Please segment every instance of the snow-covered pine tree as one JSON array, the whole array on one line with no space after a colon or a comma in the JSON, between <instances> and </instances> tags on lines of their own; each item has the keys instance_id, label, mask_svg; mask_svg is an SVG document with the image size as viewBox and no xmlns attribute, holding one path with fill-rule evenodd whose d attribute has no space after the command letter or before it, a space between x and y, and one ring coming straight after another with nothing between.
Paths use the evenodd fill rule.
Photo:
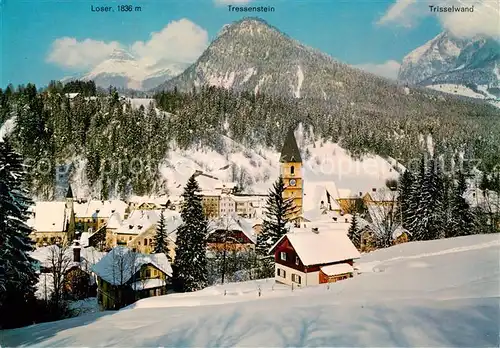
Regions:
<instances>
[{"instance_id":1,"label":"snow-covered pine tree","mask_svg":"<svg viewBox=\"0 0 500 348\"><path fill-rule=\"evenodd\" d=\"M165 223L164 211L162 210L160 213L160 217L158 223L155 236L154 237L153 244L154 246L153 253L162 253L166 255L168 260L171 261L169 250L169 243Z\"/></svg>"},{"instance_id":2,"label":"snow-covered pine tree","mask_svg":"<svg viewBox=\"0 0 500 348\"><path fill-rule=\"evenodd\" d=\"M417 240L431 240L439 238L442 232L446 228L444 225L446 212L444 211L443 206L444 191L442 174L439 166L434 159L430 159L426 169L420 192L420 198L416 216L419 221L415 230L412 235Z\"/></svg>"},{"instance_id":3,"label":"snow-covered pine tree","mask_svg":"<svg viewBox=\"0 0 500 348\"><path fill-rule=\"evenodd\" d=\"M173 274L174 282L179 291L188 292L199 290L207 286L207 261L206 254L208 223L206 218L203 213L201 198L199 194L200 188L193 174L189 179L184 189L181 216L184 223L179 228L177 232L176 246L176 255L173 270Z\"/></svg>"},{"instance_id":4,"label":"snow-covered pine tree","mask_svg":"<svg viewBox=\"0 0 500 348\"><path fill-rule=\"evenodd\" d=\"M414 239L419 234L421 219L419 218L418 211L420 204L422 186L424 181L426 168L425 158L426 157L422 156L419 165L418 172L412 177L414 178L413 182L408 190L409 196L409 200L406 213L405 212L406 217L405 218L407 226L402 225L408 229Z\"/></svg>"},{"instance_id":5,"label":"snow-covered pine tree","mask_svg":"<svg viewBox=\"0 0 500 348\"><path fill-rule=\"evenodd\" d=\"M361 245L361 235L359 229L358 221L357 218L357 214L353 214L353 215L350 226L348 232L348 236L349 238L356 248L360 249Z\"/></svg>"},{"instance_id":6,"label":"snow-covered pine tree","mask_svg":"<svg viewBox=\"0 0 500 348\"><path fill-rule=\"evenodd\" d=\"M0 316L0 327L15 326L21 325L30 321L28 303L34 299L35 285L38 279L34 265L34 260L27 254L35 248L29 236L31 230L26 224L28 217L28 208L31 203L24 188L25 170L21 158L13 149L8 139L0 143L0 258L2 282L0 288L0 312L13 314L8 316ZM16 313L23 313L17 317Z\"/></svg>"},{"instance_id":7,"label":"snow-covered pine tree","mask_svg":"<svg viewBox=\"0 0 500 348\"><path fill-rule=\"evenodd\" d=\"M285 188L283 178L280 176L269 191L265 208L265 216L263 220L262 232L257 236L257 245L256 249L258 254L262 257L268 256L267 255L269 248L275 244L282 236L288 232L287 224L289 221L288 216L293 207L293 202L290 200L284 199L283 195Z\"/></svg>"},{"instance_id":8,"label":"snow-covered pine tree","mask_svg":"<svg viewBox=\"0 0 500 348\"><path fill-rule=\"evenodd\" d=\"M413 192L413 187L415 179L414 176L408 168L404 173L400 176L398 186L398 199L397 212L396 216L399 221L404 228L407 228L410 223L411 209L412 196Z\"/></svg>"},{"instance_id":9,"label":"snow-covered pine tree","mask_svg":"<svg viewBox=\"0 0 500 348\"><path fill-rule=\"evenodd\" d=\"M450 205L451 203L450 216L451 218L450 225L447 229L446 237L451 237L468 235L473 233L475 219L473 213L469 204L464 197L467 186L465 175L460 171L457 176L457 182L453 190Z\"/></svg>"}]
</instances>

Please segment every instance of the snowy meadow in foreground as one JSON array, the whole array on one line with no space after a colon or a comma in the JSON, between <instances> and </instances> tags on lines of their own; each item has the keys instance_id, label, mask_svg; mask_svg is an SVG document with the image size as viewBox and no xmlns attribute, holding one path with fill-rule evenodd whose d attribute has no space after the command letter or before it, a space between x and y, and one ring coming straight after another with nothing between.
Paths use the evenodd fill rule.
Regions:
<instances>
[{"instance_id":1,"label":"snowy meadow in foreground","mask_svg":"<svg viewBox=\"0 0 500 348\"><path fill-rule=\"evenodd\" d=\"M500 244L499 234L471 236L424 242L407 243L363 255L357 264L360 274L351 279L333 284L304 289L291 289L268 280L229 284L212 287L193 293L168 295L142 300L120 311L91 314L71 319L0 332L0 341L3 346L36 346L40 347L69 346L138 346L147 347L170 346L183 347L220 346L421 346L487 347L499 346L500 298L499 282L500 272L499 260Z\"/></svg>"}]
</instances>

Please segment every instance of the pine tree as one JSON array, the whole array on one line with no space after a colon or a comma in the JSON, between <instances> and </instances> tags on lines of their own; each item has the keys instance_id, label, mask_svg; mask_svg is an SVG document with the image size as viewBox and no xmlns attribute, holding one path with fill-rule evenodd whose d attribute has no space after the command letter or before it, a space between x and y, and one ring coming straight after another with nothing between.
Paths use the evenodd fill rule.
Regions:
<instances>
[{"instance_id":1,"label":"pine tree","mask_svg":"<svg viewBox=\"0 0 500 348\"><path fill-rule=\"evenodd\" d=\"M415 238L419 233L421 221L418 214L418 210L420 205L421 193L422 188L425 177L426 165L424 157L422 156L419 166L418 171L414 178L413 182L408 190L409 195L409 199L406 211L404 218L407 226L402 225L408 229L411 235Z\"/></svg>"},{"instance_id":2,"label":"pine tree","mask_svg":"<svg viewBox=\"0 0 500 348\"><path fill-rule=\"evenodd\" d=\"M179 291L189 292L199 290L207 286L207 263L206 252L208 223L203 213L201 198L199 194L200 188L193 174L189 179L184 189L181 215L183 223L179 228L177 232L176 246L176 255L173 268L174 274L173 273L174 282Z\"/></svg>"},{"instance_id":3,"label":"pine tree","mask_svg":"<svg viewBox=\"0 0 500 348\"><path fill-rule=\"evenodd\" d=\"M172 261L169 252L169 243L165 223L164 212L162 209L160 216L157 227L155 236L154 237L154 246L153 253L162 253L166 255L169 261Z\"/></svg>"},{"instance_id":4,"label":"pine tree","mask_svg":"<svg viewBox=\"0 0 500 348\"><path fill-rule=\"evenodd\" d=\"M358 224L357 218L357 214L354 214L352 218L350 226L348 232L348 236L349 238L356 248L360 249L361 245L361 237Z\"/></svg>"},{"instance_id":5,"label":"pine tree","mask_svg":"<svg viewBox=\"0 0 500 348\"><path fill-rule=\"evenodd\" d=\"M294 206L292 200L284 199L283 195L285 188L283 178L280 176L274 184L272 189L270 189L266 203L265 210L265 217L263 220L262 232L257 236L257 253L262 257L266 257L270 247L272 247L282 236L288 232L287 224L289 223L288 216Z\"/></svg>"},{"instance_id":6,"label":"pine tree","mask_svg":"<svg viewBox=\"0 0 500 348\"><path fill-rule=\"evenodd\" d=\"M14 326L29 322L30 318L26 311L29 302L34 299L35 285L37 281L37 276L34 266L34 260L27 254L35 248L29 236L31 230L26 224L28 217L28 208L31 203L24 188L25 172L21 158L12 148L7 138L0 145L0 265L0 312L14 314L8 318L1 316L0 327L7 325ZM15 313L23 313L17 317ZM8 319L8 323L1 320Z\"/></svg>"},{"instance_id":7,"label":"pine tree","mask_svg":"<svg viewBox=\"0 0 500 348\"><path fill-rule=\"evenodd\" d=\"M449 229L448 227L446 236L449 237L462 236L472 234L474 229L474 223L475 219L473 213L469 204L464 197L464 195L467 186L464 174L459 172L457 182L452 194L451 201L451 207L450 211L451 219Z\"/></svg>"},{"instance_id":8,"label":"pine tree","mask_svg":"<svg viewBox=\"0 0 500 348\"><path fill-rule=\"evenodd\" d=\"M412 234L415 240L430 240L437 239L445 228L444 224L446 211L445 213L443 206L444 192L443 179L439 165L437 165L434 159L430 159L428 164L424 176L421 187L418 207L416 213L416 217L419 221L414 226Z\"/></svg>"},{"instance_id":9,"label":"pine tree","mask_svg":"<svg viewBox=\"0 0 500 348\"><path fill-rule=\"evenodd\" d=\"M398 189L398 199L397 212L396 216L401 223L404 228L407 228L410 223L411 209L412 196L413 192L413 187L415 179L413 175L410 170L406 170L399 178Z\"/></svg>"}]
</instances>

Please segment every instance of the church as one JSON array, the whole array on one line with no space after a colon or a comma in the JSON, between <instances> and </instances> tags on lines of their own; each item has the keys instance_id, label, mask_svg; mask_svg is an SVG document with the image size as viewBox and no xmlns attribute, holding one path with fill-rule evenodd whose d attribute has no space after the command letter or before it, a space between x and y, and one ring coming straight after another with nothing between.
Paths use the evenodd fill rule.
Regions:
<instances>
[{"instance_id":1,"label":"church","mask_svg":"<svg viewBox=\"0 0 500 348\"><path fill-rule=\"evenodd\" d=\"M290 128L281 151L280 162L280 173L283 179L285 187L284 195L283 199L289 199L293 201L293 208L288 217L289 221L293 222L297 225L303 221L303 198L304 194L303 187L303 165L300 153L294 134L293 128Z\"/></svg>"}]
</instances>

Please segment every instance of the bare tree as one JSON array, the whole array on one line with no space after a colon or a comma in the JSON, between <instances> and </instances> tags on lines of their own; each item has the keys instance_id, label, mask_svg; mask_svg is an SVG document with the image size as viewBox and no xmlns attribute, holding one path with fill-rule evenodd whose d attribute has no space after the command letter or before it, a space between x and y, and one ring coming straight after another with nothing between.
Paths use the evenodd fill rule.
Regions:
<instances>
[{"instance_id":1,"label":"bare tree","mask_svg":"<svg viewBox=\"0 0 500 348\"><path fill-rule=\"evenodd\" d=\"M394 232L402 225L397 215L397 191L393 191L388 189L381 189L375 196L372 202L367 204L369 215L371 221L370 228L374 232L375 241L378 247L387 247L392 245Z\"/></svg>"},{"instance_id":2,"label":"bare tree","mask_svg":"<svg viewBox=\"0 0 500 348\"><path fill-rule=\"evenodd\" d=\"M59 245L54 245L49 247L49 254L47 260L47 265L49 268L52 276L51 293L49 301L55 316L59 318L63 316L65 308L64 294L65 288L65 278L67 273L73 264L73 257L68 243L65 242Z\"/></svg>"}]
</instances>

